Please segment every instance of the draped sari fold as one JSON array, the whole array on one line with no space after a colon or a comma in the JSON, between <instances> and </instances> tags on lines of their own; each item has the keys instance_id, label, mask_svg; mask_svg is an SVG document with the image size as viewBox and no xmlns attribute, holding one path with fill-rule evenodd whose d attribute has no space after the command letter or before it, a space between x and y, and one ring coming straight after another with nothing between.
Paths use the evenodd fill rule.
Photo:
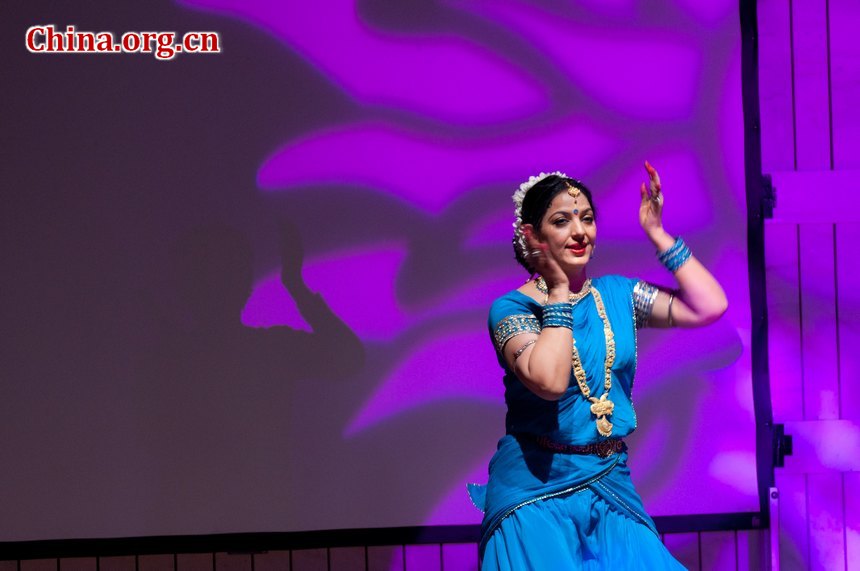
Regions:
<instances>
[{"instance_id":1,"label":"draped sari fold","mask_svg":"<svg viewBox=\"0 0 860 571\"><path fill-rule=\"evenodd\" d=\"M485 512L481 527L480 556L484 560L488 544L495 537L493 561L500 561L495 545L521 545L517 550L529 551L529 541L541 542L541 538L519 537L528 531L519 531L515 542L498 535L504 533L506 519L517 519L516 527L522 525L520 511L529 517L543 510L557 515L556 507L574 495L587 494L589 509L613 514L602 518L633 529L635 534L645 533L650 539L634 542L653 544L653 550L662 551L648 561L674 561L659 541L656 529L630 479L626 449L607 456L552 451L536 443L541 437L562 445L580 446L607 441L598 433L590 407L572 376L566 393L557 401L543 400L527 389L507 366L502 356L504 344L521 332L538 332L543 306L520 291L513 291L496 300L491 308L488 325L496 345L498 361L505 371L506 430L489 465L487 486L470 485L469 490L473 503ZM599 291L614 338L616 355L611 370L612 385L608 395L615 405L611 418L613 439L623 438L634 430L637 422L631 396L636 366L636 326L633 293L637 281L619 276L606 276L592 280L592 287ZM573 335L592 396L599 397L604 393L604 360L608 351L603 323L592 295L587 295L573 307ZM501 558L528 561L528 554L508 553Z\"/></svg>"}]
</instances>

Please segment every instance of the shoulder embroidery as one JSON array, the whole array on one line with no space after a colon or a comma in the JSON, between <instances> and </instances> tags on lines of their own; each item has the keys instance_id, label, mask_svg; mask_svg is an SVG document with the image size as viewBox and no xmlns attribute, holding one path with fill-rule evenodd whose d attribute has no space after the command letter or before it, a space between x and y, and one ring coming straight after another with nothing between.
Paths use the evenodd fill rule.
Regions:
<instances>
[{"instance_id":1,"label":"shoulder embroidery","mask_svg":"<svg viewBox=\"0 0 860 571\"><path fill-rule=\"evenodd\" d=\"M531 332L540 334L541 329L540 324L537 318L531 314L514 314L503 318L496 326L494 330L494 339L497 350L501 353L505 344L512 338L521 334Z\"/></svg>"}]
</instances>

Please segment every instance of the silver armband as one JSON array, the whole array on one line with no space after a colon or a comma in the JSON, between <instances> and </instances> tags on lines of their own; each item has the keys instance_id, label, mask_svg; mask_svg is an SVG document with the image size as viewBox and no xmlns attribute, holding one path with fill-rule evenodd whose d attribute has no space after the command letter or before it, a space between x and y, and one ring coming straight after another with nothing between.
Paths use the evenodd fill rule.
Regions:
<instances>
[{"instance_id":1,"label":"silver armband","mask_svg":"<svg viewBox=\"0 0 860 571\"><path fill-rule=\"evenodd\" d=\"M638 281L633 289L633 301L635 321L636 328L641 328L646 326L650 318L657 295L659 291L657 287L645 281Z\"/></svg>"}]
</instances>

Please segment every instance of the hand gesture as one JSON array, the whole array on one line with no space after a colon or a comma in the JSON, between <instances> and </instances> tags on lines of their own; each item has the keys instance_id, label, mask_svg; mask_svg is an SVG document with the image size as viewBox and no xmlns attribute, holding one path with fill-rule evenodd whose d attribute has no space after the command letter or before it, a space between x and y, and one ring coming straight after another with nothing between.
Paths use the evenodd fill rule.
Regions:
<instances>
[{"instance_id":1,"label":"hand gesture","mask_svg":"<svg viewBox=\"0 0 860 571\"><path fill-rule=\"evenodd\" d=\"M647 160L644 165L649 177L649 184L647 188L643 181L640 190L641 200L639 214L640 223L646 234L650 237L655 235L663 229L662 220L663 197L660 178L656 170Z\"/></svg>"},{"instance_id":2,"label":"hand gesture","mask_svg":"<svg viewBox=\"0 0 860 571\"><path fill-rule=\"evenodd\" d=\"M527 258L535 272L544 278L548 289L569 285L569 281L567 276L549 249L547 244L541 241L537 236L532 225L526 223L523 227L523 233L527 248Z\"/></svg>"}]
</instances>

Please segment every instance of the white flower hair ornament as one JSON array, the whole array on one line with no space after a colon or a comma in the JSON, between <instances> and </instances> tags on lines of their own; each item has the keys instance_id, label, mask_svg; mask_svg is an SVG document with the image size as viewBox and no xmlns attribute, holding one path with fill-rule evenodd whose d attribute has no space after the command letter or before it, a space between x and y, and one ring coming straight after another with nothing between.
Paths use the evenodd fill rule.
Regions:
<instances>
[{"instance_id":1,"label":"white flower hair ornament","mask_svg":"<svg viewBox=\"0 0 860 571\"><path fill-rule=\"evenodd\" d=\"M555 172L547 173L542 172L538 175L532 176L525 182L520 185L517 191L513 194L512 199L515 205L515 222L513 223L515 244L523 258L528 258L528 251L523 232L522 207L526 193L536 184L546 178L554 175L566 179L570 178L565 174L556 170Z\"/></svg>"}]
</instances>

